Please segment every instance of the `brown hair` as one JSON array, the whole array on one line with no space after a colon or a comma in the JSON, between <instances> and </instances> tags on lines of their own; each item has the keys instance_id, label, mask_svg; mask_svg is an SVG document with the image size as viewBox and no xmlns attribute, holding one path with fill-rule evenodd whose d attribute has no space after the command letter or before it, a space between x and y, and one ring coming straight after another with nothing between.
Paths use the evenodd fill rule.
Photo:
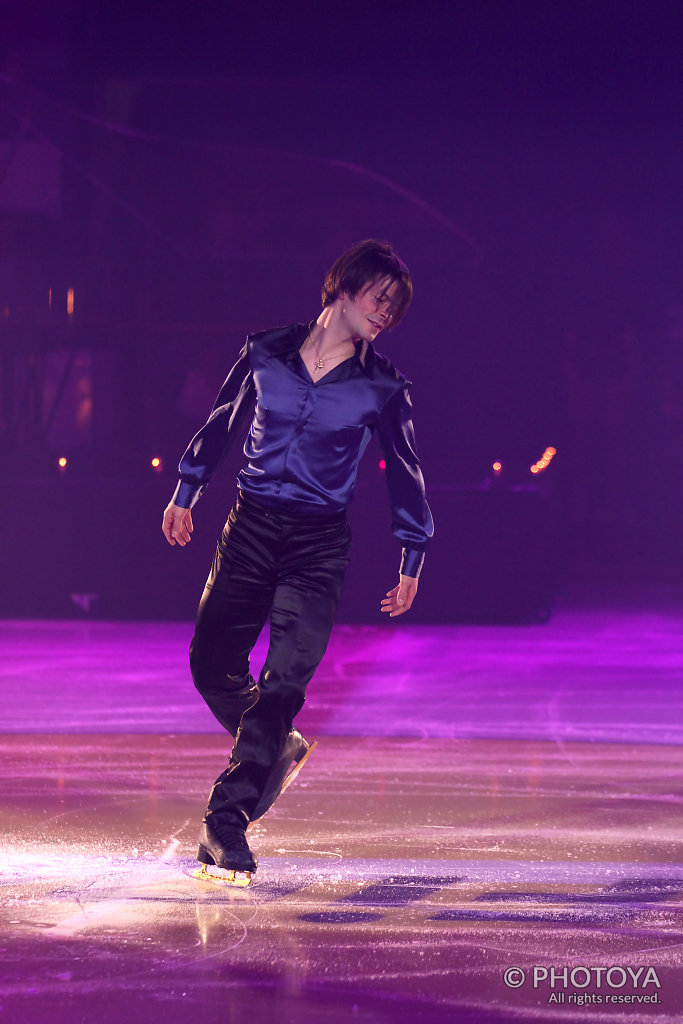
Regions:
<instances>
[{"instance_id":1,"label":"brown hair","mask_svg":"<svg viewBox=\"0 0 683 1024\"><path fill-rule=\"evenodd\" d=\"M394 251L388 242L371 239L357 243L341 255L335 262L327 273L322 291L322 304L324 308L336 300L344 292L353 298L370 283L388 278L397 285L395 302L393 306L390 327L396 326L404 316L412 299L412 283L410 273L407 267Z\"/></svg>"}]
</instances>

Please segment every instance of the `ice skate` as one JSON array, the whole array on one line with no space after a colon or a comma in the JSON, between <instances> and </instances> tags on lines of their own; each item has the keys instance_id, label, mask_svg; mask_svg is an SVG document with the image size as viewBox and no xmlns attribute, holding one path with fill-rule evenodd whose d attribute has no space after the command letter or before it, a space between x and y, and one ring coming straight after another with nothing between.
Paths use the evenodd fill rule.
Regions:
<instances>
[{"instance_id":1,"label":"ice skate","mask_svg":"<svg viewBox=\"0 0 683 1024\"><path fill-rule=\"evenodd\" d=\"M203 820L200 831L197 859L202 866L193 874L197 879L230 886L245 887L250 885L253 873L257 870L257 859L250 850L243 830L236 826L222 824L212 815ZM214 866L215 871L209 871L209 866Z\"/></svg>"},{"instance_id":2,"label":"ice skate","mask_svg":"<svg viewBox=\"0 0 683 1024\"><path fill-rule=\"evenodd\" d=\"M309 744L296 728L292 728L286 739L278 758L269 775L265 789L253 813L252 822L257 821L266 814L278 798L294 780L317 745L317 741L313 741ZM295 766L289 771L293 761Z\"/></svg>"}]
</instances>

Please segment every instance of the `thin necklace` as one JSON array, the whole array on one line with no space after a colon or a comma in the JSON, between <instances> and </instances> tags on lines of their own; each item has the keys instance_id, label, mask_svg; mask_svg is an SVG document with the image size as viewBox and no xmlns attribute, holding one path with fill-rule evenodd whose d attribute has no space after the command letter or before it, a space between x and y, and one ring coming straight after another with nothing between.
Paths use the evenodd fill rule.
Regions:
<instances>
[{"instance_id":1,"label":"thin necklace","mask_svg":"<svg viewBox=\"0 0 683 1024\"><path fill-rule=\"evenodd\" d=\"M338 355L328 356L323 359L320 354L320 352L313 338L312 329L309 328L309 339L318 359L314 364L314 372L317 372L325 368L325 361L330 362L339 358L344 355L344 351L341 351Z\"/></svg>"}]
</instances>

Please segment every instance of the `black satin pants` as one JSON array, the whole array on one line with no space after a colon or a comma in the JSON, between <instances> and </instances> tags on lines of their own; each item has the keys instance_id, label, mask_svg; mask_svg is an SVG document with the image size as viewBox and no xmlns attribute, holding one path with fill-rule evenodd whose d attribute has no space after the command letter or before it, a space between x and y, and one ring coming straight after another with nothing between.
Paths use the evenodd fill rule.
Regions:
<instances>
[{"instance_id":1,"label":"black satin pants","mask_svg":"<svg viewBox=\"0 0 683 1024\"><path fill-rule=\"evenodd\" d=\"M221 535L199 608L189 656L194 683L218 721L236 738L228 768L215 780L206 815L216 815L229 824L248 825L280 750L305 699L306 688L326 650L350 554L350 530L345 513L317 516L275 512L240 493ZM250 673L250 653L267 619L271 628L268 654L257 684Z\"/></svg>"}]
</instances>

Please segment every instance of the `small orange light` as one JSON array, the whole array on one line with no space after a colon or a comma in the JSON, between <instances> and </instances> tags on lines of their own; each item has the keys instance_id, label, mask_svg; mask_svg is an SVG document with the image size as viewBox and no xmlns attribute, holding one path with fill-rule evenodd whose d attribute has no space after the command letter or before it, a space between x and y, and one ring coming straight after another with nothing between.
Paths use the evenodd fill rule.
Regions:
<instances>
[{"instance_id":1,"label":"small orange light","mask_svg":"<svg viewBox=\"0 0 683 1024\"><path fill-rule=\"evenodd\" d=\"M557 453L556 449L553 447L548 447L546 451L551 457L556 455Z\"/></svg>"},{"instance_id":2,"label":"small orange light","mask_svg":"<svg viewBox=\"0 0 683 1024\"><path fill-rule=\"evenodd\" d=\"M530 470L532 474L536 474L539 472L539 468L537 464L535 464L530 467Z\"/></svg>"},{"instance_id":3,"label":"small orange light","mask_svg":"<svg viewBox=\"0 0 683 1024\"><path fill-rule=\"evenodd\" d=\"M386 468L386 463L384 459L380 459L378 463L378 468L379 466L380 470L385 470Z\"/></svg>"},{"instance_id":4,"label":"small orange light","mask_svg":"<svg viewBox=\"0 0 683 1024\"><path fill-rule=\"evenodd\" d=\"M60 468L61 469L65 469L67 465L67 458L63 456L58 459L58 464Z\"/></svg>"},{"instance_id":5,"label":"small orange light","mask_svg":"<svg viewBox=\"0 0 683 1024\"><path fill-rule=\"evenodd\" d=\"M155 469L160 469L162 466L162 461L159 457L155 457L151 459L151 466Z\"/></svg>"},{"instance_id":6,"label":"small orange light","mask_svg":"<svg viewBox=\"0 0 683 1024\"><path fill-rule=\"evenodd\" d=\"M67 292L67 313L69 316L73 315L74 309L74 300L75 292L73 288L69 288Z\"/></svg>"},{"instance_id":7,"label":"small orange light","mask_svg":"<svg viewBox=\"0 0 683 1024\"><path fill-rule=\"evenodd\" d=\"M502 463L498 461L497 461L493 463L492 468L494 472L499 473L502 469Z\"/></svg>"}]
</instances>

